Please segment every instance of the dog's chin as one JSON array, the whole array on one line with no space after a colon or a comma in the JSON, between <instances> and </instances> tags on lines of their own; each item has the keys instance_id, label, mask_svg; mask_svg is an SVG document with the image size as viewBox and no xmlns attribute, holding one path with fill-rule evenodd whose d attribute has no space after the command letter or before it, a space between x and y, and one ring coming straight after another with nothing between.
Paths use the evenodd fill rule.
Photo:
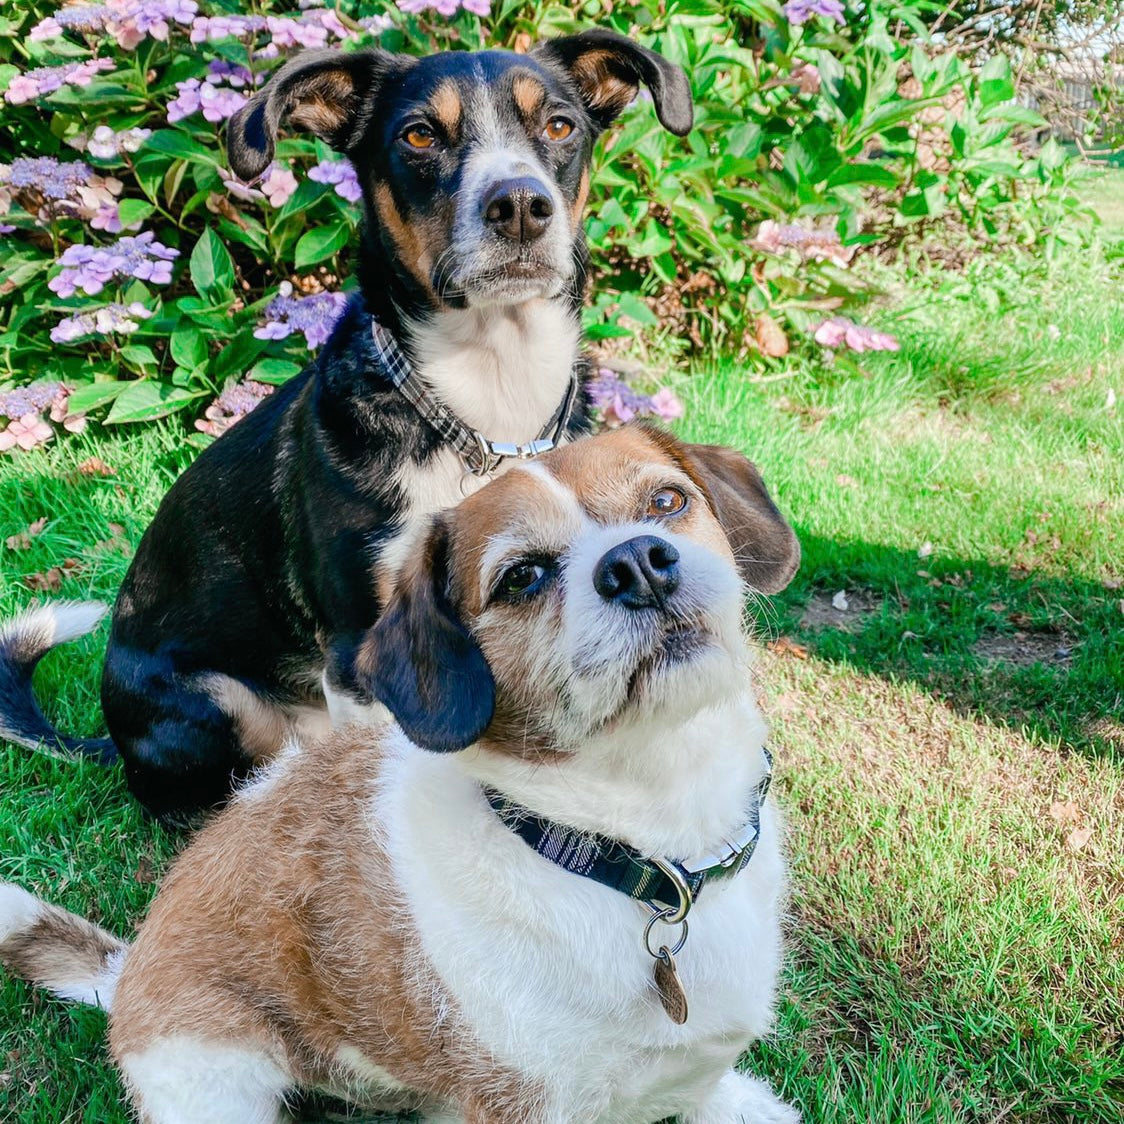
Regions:
<instances>
[{"instance_id":1,"label":"dog's chin","mask_svg":"<svg viewBox=\"0 0 1124 1124\"><path fill-rule=\"evenodd\" d=\"M658 642L655 648L641 657L629 679L624 702L616 717L623 719L630 715L649 717L657 712L672 712L685 718L702 709L720 703L738 688L738 679L734 661L722 640L712 632L700 626L683 626L667 632Z\"/></svg>"},{"instance_id":2,"label":"dog's chin","mask_svg":"<svg viewBox=\"0 0 1124 1124\"><path fill-rule=\"evenodd\" d=\"M562 294L567 280L551 265L533 260L512 262L503 266L476 273L460 282L459 286L469 307L482 307L521 304L531 300L552 298Z\"/></svg>"}]
</instances>

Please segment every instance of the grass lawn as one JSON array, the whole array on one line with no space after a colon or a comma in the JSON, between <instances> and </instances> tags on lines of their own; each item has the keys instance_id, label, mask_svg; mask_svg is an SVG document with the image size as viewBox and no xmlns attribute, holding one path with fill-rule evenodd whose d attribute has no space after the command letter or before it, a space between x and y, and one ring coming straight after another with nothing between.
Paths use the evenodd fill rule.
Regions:
<instances>
[{"instance_id":1,"label":"grass lawn","mask_svg":"<svg viewBox=\"0 0 1124 1124\"><path fill-rule=\"evenodd\" d=\"M1071 256L1032 275L991 259L966 279L942 274L895 294L882 320L904 343L901 354L873 356L856 377L822 369L756 382L732 364L682 378L686 437L733 444L753 454L799 531L806 560L791 589L758 612L760 694L773 723L781 799L788 810L794 872L790 956L775 1035L747 1059L815 1122L1117 1122L1124 1120L1124 383L1124 279L1095 257ZM25 551L0 548L0 612L7 614L30 602L26 578L75 558L57 596L111 598L127 564L127 554L186 455L172 425L65 442L0 464L0 541L48 517ZM142 912L176 843L141 818L116 772L5 750L0 750L0 874L126 933ZM18 1124L124 1124L118 1086L103 1052L103 1018L7 981L0 993L0 1119ZM96 685L103 634L49 657L38 679L42 700L68 731L97 733ZM101 457L113 476L79 471L89 456Z\"/></svg>"}]
</instances>

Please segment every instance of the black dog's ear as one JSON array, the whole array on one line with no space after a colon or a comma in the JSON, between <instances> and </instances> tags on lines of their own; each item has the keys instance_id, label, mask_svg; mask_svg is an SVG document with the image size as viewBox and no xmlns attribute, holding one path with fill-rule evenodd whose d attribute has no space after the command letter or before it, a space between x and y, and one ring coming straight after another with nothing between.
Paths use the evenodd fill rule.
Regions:
<instances>
[{"instance_id":1,"label":"black dog's ear","mask_svg":"<svg viewBox=\"0 0 1124 1124\"><path fill-rule=\"evenodd\" d=\"M232 170L243 180L253 180L266 169L273 158L278 129L286 115L292 124L311 132L341 152L346 152L350 141L356 136L364 105L389 73L414 64L411 59L375 49L350 52L332 49L305 52L283 66L253 98L232 116L227 127L228 156Z\"/></svg>"},{"instance_id":2,"label":"black dog's ear","mask_svg":"<svg viewBox=\"0 0 1124 1124\"><path fill-rule=\"evenodd\" d=\"M768 594L776 593L788 585L800 564L800 543L772 500L756 467L738 451L722 446L682 443L679 447L689 473L704 485L714 511L729 541L742 578L755 591Z\"/></svg>"},{"instance_id":3,"label":"black dog's ear","mask_svg":"<svg viewBox=\"0 0 1124 1124\"><path fill-rule=\"evenodd\" d=\"M389 709L410 739L423 748L442 752L462 750L476 741L490 723L495 707L495 683L481 650L463 624L448 596L448 527L438 517L420 554L409 562L384 613L362 644L358 663L374 696Z\"/></svg>"},{"instance_id":4,"label":"black dog's ear","mask_svg":"<svg viewBox=\"0 0 1124 1124\"><path fill-rule=\"evenodd\" d=\"M607 127L637 95L640 83L650 90L659 120L672 133L682 136L690 131L694 119L690 85L683 70L660 55L615 32L598 29L546 41L534 49L533 55L540 62L562 68L577 86L588 111L596 124L602 129Z\"/></svg>"}]
</instances>

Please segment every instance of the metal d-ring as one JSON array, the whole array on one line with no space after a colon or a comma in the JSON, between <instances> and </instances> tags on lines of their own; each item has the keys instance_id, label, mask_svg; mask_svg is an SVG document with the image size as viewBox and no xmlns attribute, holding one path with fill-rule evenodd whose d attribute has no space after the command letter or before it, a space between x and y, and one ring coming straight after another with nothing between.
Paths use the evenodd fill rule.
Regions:
<instances>
[{"instance_id":1,"label":"metal d-ring","mask_svg":"<svg viewBox=\"0 0 1124 1124\"><path fill-rule=\"evenodd\" d=\"M673 906L658 910L653 907L653 912L644 929L644 942L646 950L655 960L663 959L665 953L674 956L679 953L685 944L688 936L688 921L684 918L680 918L676 921L670 919L676 912ZM669 948L666 944L662 944L658 950L653 950L651 942L651 933L656 922L660 922L671 925L682 924L682 931L675 945Z\"/></svg>"}]
</instances>

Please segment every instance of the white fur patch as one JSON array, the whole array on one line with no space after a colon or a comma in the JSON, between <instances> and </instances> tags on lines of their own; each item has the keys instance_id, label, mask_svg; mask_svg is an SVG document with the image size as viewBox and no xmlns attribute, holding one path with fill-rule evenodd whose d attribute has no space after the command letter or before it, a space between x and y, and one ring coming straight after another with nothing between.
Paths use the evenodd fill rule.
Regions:
<instances>
[{"instance_id":1,"label":"white fur patch","mask_svg":"<svg viewBox=\"0 0 1124 1124\"><path fill-rule=\"evenodd\" d=\"M12 936L19 935L34 925L44 913L44 905L32 894L18 886L8 883L0 883L0 944Z\"/></svg>"},{"instance_id":2,"label":"white fur patch","mask_svg":"<svg viewBox=\"0 0 1124 1124\"><path fill-rule=\"evenodd\" d=\"M87 634L92 631L109 609L109 605L99 602L58 602L28 610L0 627L0 643L15 639L42 652L58 644L67 642Z\"/></svg>"},{"instance_id":3,"label":"white fur patch","mask_svg":"<svg viewBox=\"0 0 1124 1124\"><path fill-rule=\"evenodd\" d=\"M142 1052L127 1054L119 1061L126 1082L142 1110L146 1124L279 1124L289 1118L283 1107L283 1093L294 1083L285 1069L263 1051L238 1048L226 1043L183 1037L161 1039Z\"/></svg>"}]
</instances>

